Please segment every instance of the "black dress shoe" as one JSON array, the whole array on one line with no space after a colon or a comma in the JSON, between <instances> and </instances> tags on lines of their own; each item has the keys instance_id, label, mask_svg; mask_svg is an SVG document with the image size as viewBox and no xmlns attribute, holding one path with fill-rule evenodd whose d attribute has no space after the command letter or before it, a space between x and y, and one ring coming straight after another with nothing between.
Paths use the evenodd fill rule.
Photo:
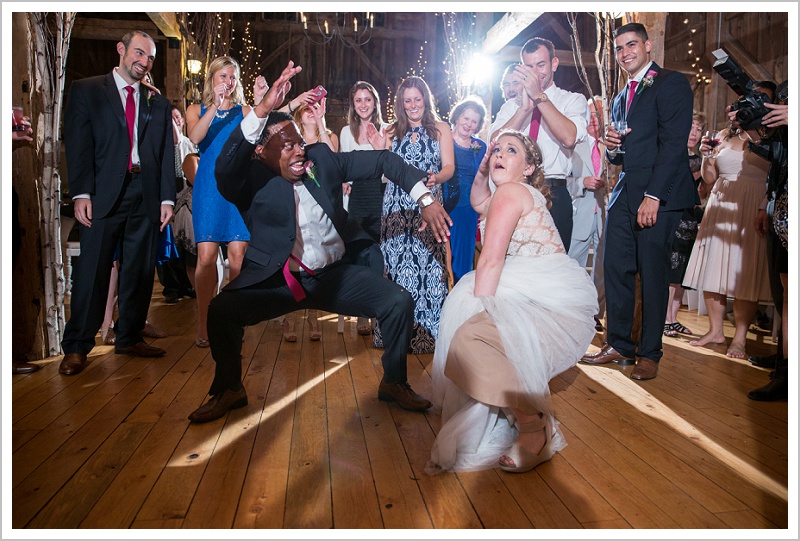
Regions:
<instances>
[{"instance_id":1,"label":"black dress shoe","mask_svg":"<svg viewBox=\"0 0 800 541\"><path fill-rule=\"evenodd\" d=\"M788 380L786 376L776 376L774 372L770 374L771 380L767 385L753 390L748 393L748 398L758 401L769 401L788 400Z\"/></svg>"},{"instance_id":2,"label":"black dress shoe","mask_svg":"<svg viewBox=\"0 0 800 541\"><path fill-rule=\"evenodd\" d=\"M192 423L204 423L216 420L222 417L230 410L245 407L248 403L245 388L243 387L238 391L226 390L222 393L214 396L205 404L190 414L188 418Z\"/></svg>"},{"instance_id":3,"label":"black dress shoe","mask_svg":"<svg viewBox=\"0 0 800 541\"><path fill-rule=\"evenodd\" d=\"M16 375L27 374L32 373L38 371L41 367L35 364L27 362L13 362L13 374Z\"/></svg>"},{"instance_id":4,"label":"black dress shoe","mask_svg":"<svg viewBox=\"0 0 800 541\"><path fill-rule=\"evenodd\" d=\"M388 383L382 380L379 386L378 398L383 401L390 402L395 402L404 409L411 411L424 411L432 407L431 402L413 391L407 382L399 383Z\"/></svg>"},{"instance_id":5,"label":"black dress shoe","mask_svg":"<svg viewBox=\"0 0 800 541\"><path fill-rule=\"evenodd\" d=\"M767 356L750 356L748 361L755 366L764 368L768 368L775 369L777 364L778 356L776 352L775 354Z\"/></svg>"},{"instance_id":6,"label":"black dress shoe","mask_svg":"<svg viewBox=\"0 0 800 541\"><path fill-rule=\"evenodd\" d=\"M180 298L177 294L175 295L166 296L164 302L168 304L175 304L179 302Z\"/></svg>"}]
</instances>

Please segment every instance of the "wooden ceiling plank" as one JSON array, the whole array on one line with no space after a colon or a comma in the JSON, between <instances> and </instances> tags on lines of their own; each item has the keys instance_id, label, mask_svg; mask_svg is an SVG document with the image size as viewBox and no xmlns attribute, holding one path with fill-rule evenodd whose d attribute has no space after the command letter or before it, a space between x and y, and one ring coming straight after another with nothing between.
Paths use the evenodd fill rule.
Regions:
<instances>
[{"instance_id":1,"label":"wooden ceiling plank","mask_svg":"<svg viewBox=\"0 0 800 541\"><path fill-rule=\"evenodd\" d=\"M486 37L482 45L481 52L487 55L492 55L502 50L513 39L532 24L537 19L544 13L542 12L508 12L487 32Z\"/></svg>"}]
</instances>

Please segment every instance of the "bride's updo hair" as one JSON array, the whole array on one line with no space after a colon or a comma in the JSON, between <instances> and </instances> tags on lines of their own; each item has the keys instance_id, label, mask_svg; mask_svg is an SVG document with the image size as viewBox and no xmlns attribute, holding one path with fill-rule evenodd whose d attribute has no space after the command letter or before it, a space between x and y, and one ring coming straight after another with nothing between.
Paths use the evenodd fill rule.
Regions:
<instances>
[{"instance_id":1,"label":"bride's updo hair","mask_svg":"<svg viewBox=\"0 0 800 541\"><path fill-rule=\"evenodd\" d=\"M507 129L501 131L495 138L496 141L505 136L510 136L518 140L521 144L525 152L526 163L535 167L530 175L524 177L526 182L540 191L546 197L548 209L552 206L550 188L544 185L545 178L542 163L542 153L536 142L527 135L517 130L511 130Z\"/></svg>"}]
</instances>

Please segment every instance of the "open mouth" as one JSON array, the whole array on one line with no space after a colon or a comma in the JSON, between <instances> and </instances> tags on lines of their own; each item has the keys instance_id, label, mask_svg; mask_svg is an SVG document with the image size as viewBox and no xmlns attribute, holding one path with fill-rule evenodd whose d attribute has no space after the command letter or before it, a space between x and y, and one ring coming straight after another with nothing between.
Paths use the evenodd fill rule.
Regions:
<instances>
[{"instance_id":1,"label":"open mouth","mask_svg":"<svg viewBox=\"0 0 800 541\"><path fill-rule=\"evenodd\" d=\"M305 161L301 160L290 164L289 168L292 173L297 177L301 177L305 172L304 162Z\"/></svg>"}]
</instances>

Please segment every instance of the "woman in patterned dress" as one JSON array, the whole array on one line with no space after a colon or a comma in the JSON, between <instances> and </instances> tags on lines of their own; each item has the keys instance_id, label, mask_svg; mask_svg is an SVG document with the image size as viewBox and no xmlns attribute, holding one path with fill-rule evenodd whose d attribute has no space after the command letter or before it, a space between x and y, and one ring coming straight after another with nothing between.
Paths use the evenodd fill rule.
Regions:
<instances>
[{"instance_id":1,"label":"woman in patterned dress","mask_svg":"<svg viewBox=\"0 0 800 541\"><path fill-rule=\"evenodd\" d=\"M381 245L386 275L411 293L415 302L414 332L410 346L410 353L432 353L435 346L442 306L447 292L445 244L437 242L431 231L427 228L421 231L422 221L419 207L413 199L395 184L388 183L384 194L381 224ZM439 119L429 87L420 77L407 77L398 87L395 98L394 109L396 120L386 131L385 146L404 158L406 162L429 173L428 186L438 203L443 203L441 184L450 179L454 172L453 138L449 125ZM375 325L374 342L376 347L382 347L383 343L379 325Z\"/></svg>"}]
</instances>

